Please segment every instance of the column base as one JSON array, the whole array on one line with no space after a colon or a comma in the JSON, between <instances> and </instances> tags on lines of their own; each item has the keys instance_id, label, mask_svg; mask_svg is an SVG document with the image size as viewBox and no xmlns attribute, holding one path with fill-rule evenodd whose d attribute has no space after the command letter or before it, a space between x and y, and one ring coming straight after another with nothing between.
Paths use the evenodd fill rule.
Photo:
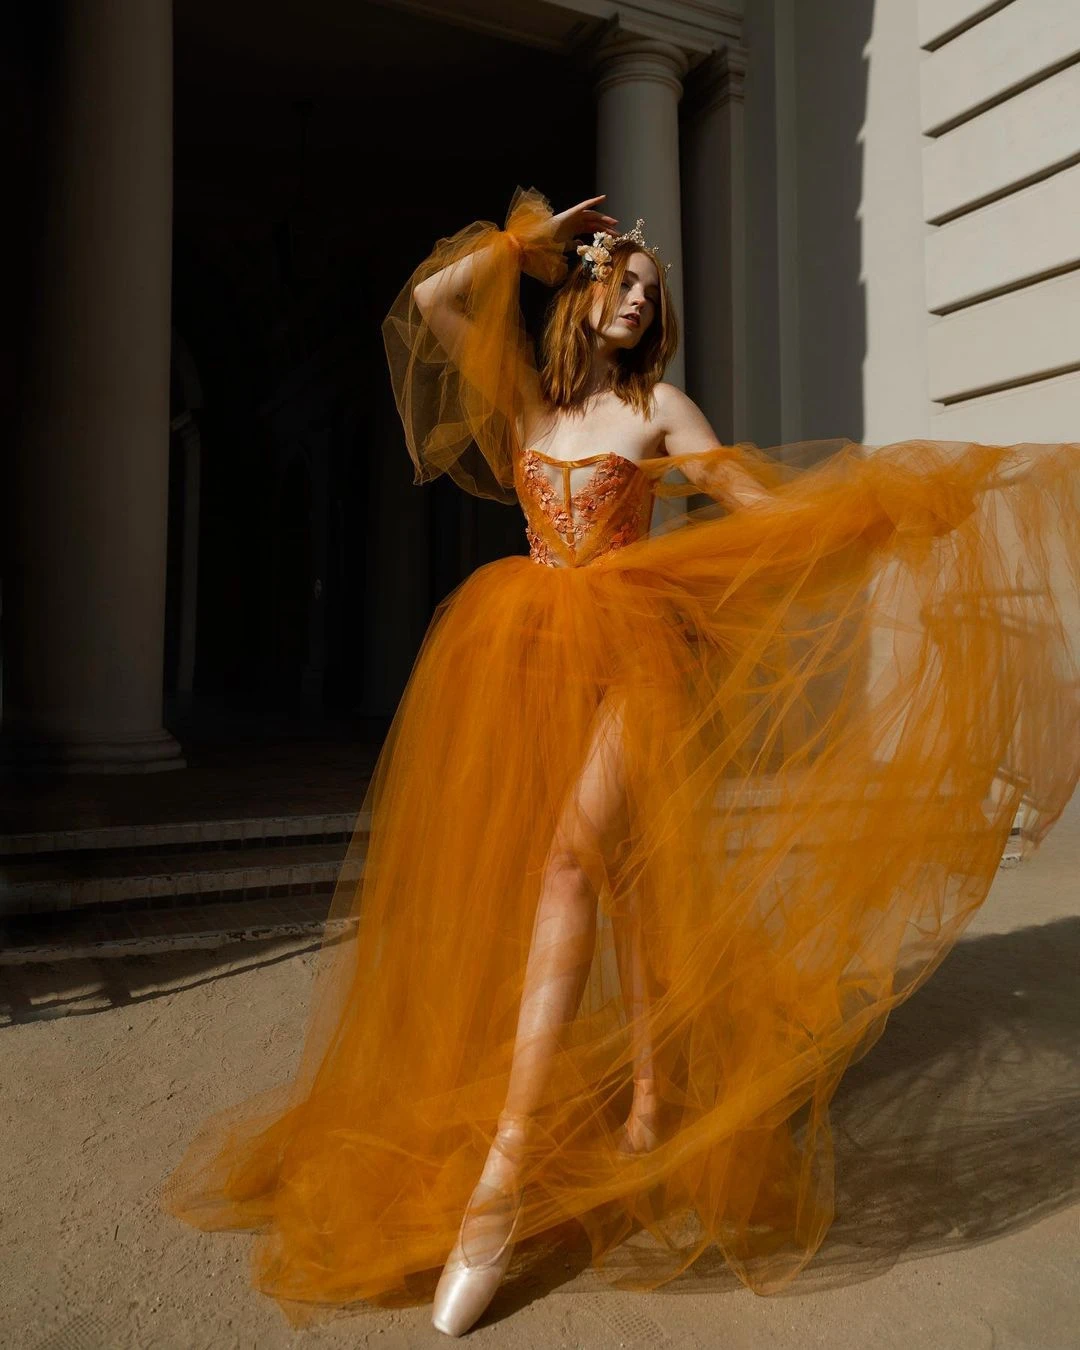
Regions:
<instances>
[{"instance_id":1,"label":"column base","mask_svg":"<svg viewBox=\"0 0 1080 1350\"><path fill-rule=\"evenodd\" d=\"M150 774L187 768L181 745L166 729L109 738L55 740L0 738L0 773L41 775L62 774Z\"/></svg>"}]
</instances>

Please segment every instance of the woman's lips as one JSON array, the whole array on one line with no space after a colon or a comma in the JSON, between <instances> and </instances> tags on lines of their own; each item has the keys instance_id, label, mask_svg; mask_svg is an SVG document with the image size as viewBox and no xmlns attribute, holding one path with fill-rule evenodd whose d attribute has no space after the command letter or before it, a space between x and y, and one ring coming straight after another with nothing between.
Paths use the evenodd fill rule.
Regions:
<instances>
[{"instance_id":1,"label":"woman's lips","mask_svg":"<svg viewBox=\"0 0 1080 1350\"><path fill-rule=\"evenodd\" d=\"M620 316L620 319L624 322L633 327L640 327L640 317L634 314Z\"/></svg>"}]
</instances>

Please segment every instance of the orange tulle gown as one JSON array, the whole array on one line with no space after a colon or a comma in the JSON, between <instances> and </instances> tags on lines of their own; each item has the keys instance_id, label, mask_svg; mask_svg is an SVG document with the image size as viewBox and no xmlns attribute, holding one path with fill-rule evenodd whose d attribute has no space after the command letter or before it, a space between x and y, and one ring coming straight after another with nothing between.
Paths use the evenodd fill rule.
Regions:
<instances>
[{"instance_id":1,"label":"orange tulle gown","mask_svg":"<svg viewBox=\"0 0 1080 1350\"><path fill-rule=\"evenodd\" d=\"M567 467L517 442L517 410L534 371L518 311L520 271L557 282L566 262L540 234L547 203L533 192L517 194L505 229L481 222L440 243L408 284L384 326L390 367L418 483L446 471L466 490L522 506L531 552L483 565L438 606L380 757L335 899L316 986L304 1056L294 1081L210 1119L166 1184L165 1207L201 1229L256 1229L252 1279L298 1324L357 1303L426 1299L452 1244L503 1105L538 895L552 838L577 793L601 730L614 727L626 812L603 848L581 856L597 891L597 939L583 999L553 1059L526 1171L519 1251L585 1230L596 1267L628 1287L657 1287L713 1248L752 1289L769 1293L794 1276L818 1248L835 1214L829 1103L846 1068L876 1042L890 1014L935 968L986 895L1019 811L1030 848L1043 839L1073 792L1080 763L1080 685L1074 645L1080 584L1080 445L1008 446L906 442L870 450L848 443L767 454L747 444L705 452L720 474L731 459L773 491L769 505L726 513L710 501L648 529L656 497L691 494L667 457L633 463L609 445ZM416 282L468 253L477 254L467 336L449 360L411 301ZM616 1142L644 1045L665 1107L659 1147L629 1157Z\"/></svg>"}]
</instances>

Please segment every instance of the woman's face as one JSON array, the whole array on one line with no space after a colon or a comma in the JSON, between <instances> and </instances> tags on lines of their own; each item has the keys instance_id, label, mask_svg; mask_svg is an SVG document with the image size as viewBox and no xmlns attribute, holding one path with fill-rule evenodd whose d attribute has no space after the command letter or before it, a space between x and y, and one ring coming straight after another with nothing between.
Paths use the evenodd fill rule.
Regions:
<instances>
[{"instance_id":1,"label":"woman's face","mask_svg":"<svg viewBox=\"0 0 1080 1350\"><path fill-rule=\"evenodd\" d=\"M630 256L620 287L619 298L615 312L610 324L601 330L600 324L607 288L601 283L595 283L596 297L590 313L590 322L598 336L612 346L632 350L640 341L644 333L656 317L660 298L660 283L656 266L646 253L636 252Z\"/></svg>"}]
</instances>

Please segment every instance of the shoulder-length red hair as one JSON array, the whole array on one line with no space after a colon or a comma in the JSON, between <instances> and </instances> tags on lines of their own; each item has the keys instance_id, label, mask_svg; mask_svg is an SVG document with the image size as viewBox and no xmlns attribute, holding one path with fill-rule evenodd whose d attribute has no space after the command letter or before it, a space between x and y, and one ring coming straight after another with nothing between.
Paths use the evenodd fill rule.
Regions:
<instances>
[{"instance_id":1,"label":"shoulder-length red hair","mask_svg":"<svg viewBox=\"0 0 1080 1350\"><path fill-rule=\"evenodd\" d=\"M550 304L541 341L542 362L539 373L541 390L546 401L555 408L568 409L580 404L586 393L591 370L595 336L589 317L599 289L605 292L600 325L601 329L613 321L620 303L620 289L631 255L642 252L654 262L659 280L659 301L653 319L635 347L617 353L612 385L617 396L647 417L651 416L654 386L660 381L678 346L678 326L666 283L666 268L651 251L628 241L612 248L612 271L605 282L593 282L583 267L572 265L570 275Z\"/></svg>"}]
</instances>

